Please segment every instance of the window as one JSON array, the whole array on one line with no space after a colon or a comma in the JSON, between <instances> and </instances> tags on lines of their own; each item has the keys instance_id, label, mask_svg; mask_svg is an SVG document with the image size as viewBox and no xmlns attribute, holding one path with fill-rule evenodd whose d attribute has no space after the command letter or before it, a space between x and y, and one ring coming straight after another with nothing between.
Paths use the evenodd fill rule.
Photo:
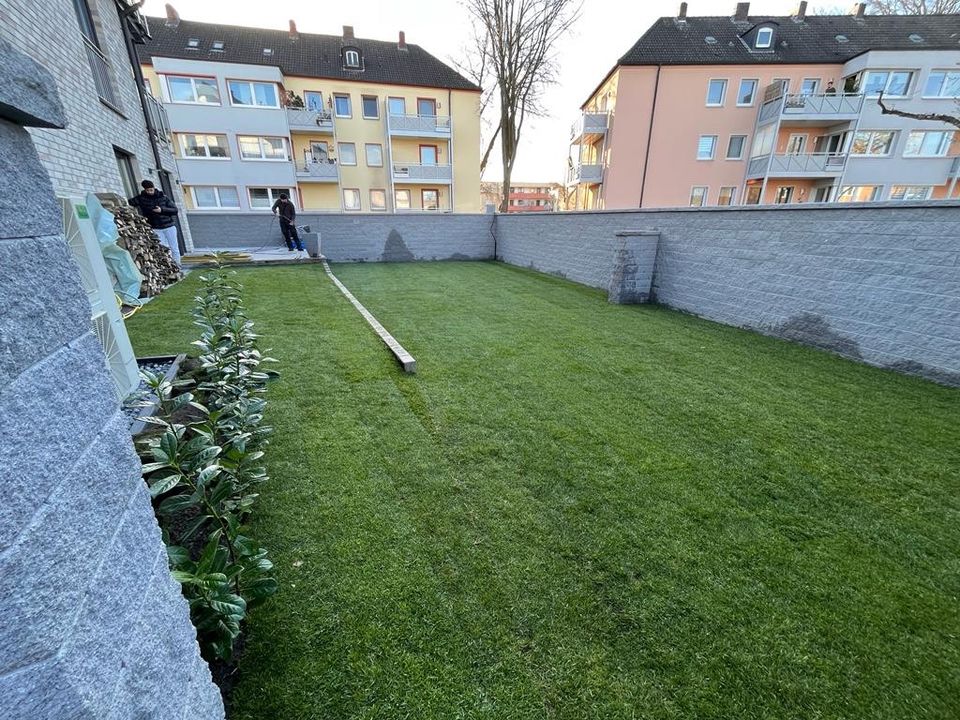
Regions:
<instances>
[{"instance_id":1,"label":"window","mask_svg":"<svg viewBox=\"0 0 960 720\"><path fill-rule=\"evenodd\" d=\"M219 105L220 101L219 91L216 80L212 78L173 76L167 76L167 84L171 103L193 103Z\"/></svg>"},{"instance_id":2,"label":"window","mask_svg":"<svg viewBox=\"0 0 960 720\"><path fill-rule=\"evenodd\" d=\"M379 113L378 100L376 96L362 95L362 116L366 119L379 119Z\"/></svg>"},{"instance_id":3,"label":"window","mask_svg":"<svg viewBox=\"0 0 960 720\"><path fill-rule=\"evenodd\" d=\"M198 49L200 42L199 38L189 38L187 44L187 48L192 49Z\"/></svg>"},{"instance_id":4,"label":"window","mask_svg":"<svg viewBox=\"0 0 960 720\"><path fill-rule=\"evenodd\" d=\"M138 194L139 190L133 163L133 156L129 153L118 148L114 148L115 157L117 162L119 174L127 197L132 197Z\"/></svg>"},{"instance_id":5,"label":"window","mask_svg":"<svg viewBox=\"0 0 960 720\"><path fill-rule=\"evenodd\" d=\"M731 135L729 139L727 151L726 155L726 159L731 160L741 160L743 157L747 135Z\"/></svg>"},{"instance_id":6,"label":"window","mask_svg":"<svg viewBox=\"0 0 960 720\"><path fill-rule=\"evenodd\" d=\"M754 136L751 152L751 157L770 154L773 150L773 146L775 141L775 124L768 124L758 130Z\"/></svg>"},{"instance_id":7,"label":"window","mask_svg":"<svg viewBox=\"0 0 960 720\"><path fill-rule=\"evenodd\" d=\"M74 8L83 38L88 63L94 82L99 99L116 110L119 105L114 89L111 69L99 43L96 33L94 20L86 0L73 0Z\"/></svg>"},{"instance_id":8,"label":"window","mask_svg":"<svg viewBox=\"0 0 960 720\"><path fill-rule=\"evenodd\" d=\"M892 146L895 133L894 131L858 131L854 135L850 150L850 155L873 156L884 156L889 155Z\"/></svg>"},{"instance_id":9,"label":"window","mask_svg":"<svg viewBox=\"0 0 960 720\"><path fill-rule=\"evenodd\" d=\"M737 101L737 106L753 106L758 85L758 80L754 79L741 79L739 87Z\"/></svg>"},{"instance_id":10,"label":"window","mask_svg":"<svg viewBox=\"0 0 960 720\"><path fill-rule=\"evenodd\" d=\"M960 71L953 71L937 70L931 72L926 83L923 95L925 97L942 97L953 98L960 97Z\"/></svg>"},{"instance_id":11,"label":"window","mask_svg":"<svg viewBox=\"0 0 960 720\"><path fill-rule=\"evenodd\" d=\"M268 57L273 55L273 49L271 48L264 48L263 51L263 55Z\"/></svg>"},{"instance_id":12,"label":"window","mask_svg":"<svg viewBox=\"0 0 960 720\"><path fill-rule=\"evenodd\" d=\"M437 211L439 208L439 190L433 189L423 189L421 191L422 209L428 211Z\"/></svg>"},{"instance_id":13,"label":"window","mask_svg":"<svg viewBox=\"0 0 960 720\"><path fill-rule=\"evenodd\" d=\"M259 107L276 108L280 107L276 84L272 83L240 81L232 81L228 82L231 105L245 107Z\"/></svg>"},{"instance_id":14,"label":"window","mask_svg":"<svg viewBox=\"0 0 960 720\"><path fill-rule=\"evenodd\" d=\"M777 84L779 83L783 93L789 93L790 82L789 78L775 78L772 80L772 84Z\"/></svg>"},{"instance_id":15,"label":"window","mask_svg":"<svg viewBox=\"0 0 960 720\"><path fill-rule=\"evenodd\" d=\"M284 161L288 160L286 140L281 137L237 136L237 140L240 150L241 158L245 160L257 160Z\"/></svg>"},{"instance_id":16,"label":"window","mask_svg":"<svg viewBox=\"0 0 960 720\"><path fill-rule=\"evenodd\" d=\"M745 204L748 205L756 205L760 204L762 185L758 183L747 185L746 189Z\"/></svg>"},{"instance_id":17,"label":"window","mask_svg":"<svg viewBox=\"0 0 960 720\"><path fill-rule=\"evenodd\" d=\"M339 161L341 165L357 165L357 160L355 144L353 143L347 143L338 143Z\"/></svg>"},{"instance_id":18,"label":"window","mask_svg":"<svg viewBox=\"0 0 960 720\"><path fill-rule=\"evenodd\" d=\"M194 207L198 209L239 208L240 204L239 195L236 188L231 186L197 186L190 188L193 199Z\"/></svg>"},{"instance_id":19,"label":"window","mask_svg":"<svg viewBox=\"0 0 960 720\"><path fill-rule=\"evenodd\" d=\"M937 157L946 156L953 141L954 131L911 131L908 136L903 156L922 157Z\"/></svg>"},{"instance_id":20,"label":"window","mask_svg":"<svg viewBox=\"0 0 960 720\"><path fill-rule=\"evenodd\" d=\"M800 94L805 96L818 94L819 86L819 79L813 78L806 78L802 80Z\"/></svg>"},{"instance_id":21,"label":"window","mask_svg":"<svg viewBox=\"0 0 960 720\"><path fill-rule=\"evenodd\" d=\"M836 199L837 202L869 202L875 200L879 193L880 186L866 185L861 186L842 186L839 190Z\"/></svg>"},{"instance_id":22,"label":"window","mask_svg":"<svg viewBox=\"0 0 960 720\"><path fill-rule=\"evenodd\" d=\"M322 93L318 91L304 91L304 96L305 106L307 110L318 112L322 112L325 110L323 103Z\"/></svg>"},{"instance_id":23,"label":"window","mask_svg":"<svg viewBox=\"0 0 960 720\"><path fill-rule=\"evenodd\" d=\"M347 188L343 190L343 200L344 210L349 211L361 211L361 206L360 193L359 189Z\"/></svg>"},{"instance_id":24,"label":"window","mask_svg":"<svg viewBox=\"0 0 960 720\"><path fill-rule=\"evenodd\" d=\"M437 103L435 99L429 98L418 98L417 103L417 111L419 116L434 117L437 115Z\"/></svg>"},{"instance_id":25,"label":"window","mask_svg":"<svg viewBox=\"0 0 960 720\"><path fill-rule=\"evenodd\" d=\"M386 211L386 192L382 189L372 189L370 192L370 207L371 211Z\"/></svg>"},{"instance_id":26,"label":"window","mask_svg":"<svg viewBox=\"0 0 960 720\"><path fill-rule=\"evenodd\" d=\"M736 187L730 186L720 187L718 202L718 206L730 206L735 204L736 192Z\"/></svg>"},{"instance_id":27,"label":"window","mask_svg":"<svg viewBox=\"0 0 960 720\"><path fill-rule=\"evenodd\" d=\"M290 188L259 188L253 187L248 189L250 205L251 209L265 209L269 210L272 206L279 198L282 193L291 196Z\"/></svg>"},{"instance_id":28,"label":"window","mask_svg":"<svg viewBox=\"0 0 960 720\"><path fill-rule=\"evenodd\" d=\"M226 135L178 134L180 152L182 158L218 158L222 159L229 158L229 148Z\"/></svg>"},{"instance_id":29,"label":"window","mask_svg":"<svg viewBox=\"0 0 960 720\"><path fill-rule=\"evenodd\" d=\"M771 47L773 43L773 37L774 33L772 28L766 27L759 29L756 36L755 47L759 49L766 49Z\"/></svg>"},{"instance_id":30,"label":"window","mask_svg":"<svg viewBox=\"0 0 960 720\"><path fill-rule=\"evenodd\" d=\"M388 100L388 109L390 115L406 115L406 110L405 99L401 97L390 97Z\"/></svg>"},{"instance_id":31,"label":"window","mask_svg":"<svg viewBox=\"0 0 960 720\"><path fill-rule=\"evenodd\" d=\"M786 150L786 153L792 155L799 155L803 154L806 148L807 136L806 134L791 134L788 139Z\"/></svg>"},{"instance_id":32,"label":"window","mask_svg":"<svg viewBox=\"0 0 960 720\"><path fill-rule=\"evenodd\" d=\"M211 49L214 52L224 52L224 41L213 41Z\"/></svg>"},{"instance_id":33,"label":"window","mask_svg":"<svg viewBox=\"0 0 960 720\"><path fill-rule=\"evenodd\" d=\"M348 49L344 51L344 64L346 68L357 69L361 67L361 57L359 51L355 49Z\"/></svg>"},{"instance_id":34,"label":"window","mask_svg":"<svg viewBox=\"0 0 960 720\"><path fill-rule=\"evenodd\" d=\"M717 136L713 135L701 135L699 138L697 150L697 160L712 160L714 157L717 140Z\"/></svg>"},{"instance_id":35,"label":"window","mask_svg":"<svg viewBox=\"0 0 960 720\"><path fill-rule=\"evenodd\" d=\"M352 117L351 99L349 95L334 94L334 101L335 113L337 117Z\"/></svg>"},{"instance_id":36,"label":"window","mask_svg":"<svg viewBox=\"0 0 960 720\"><path fill-rule=\"evenodd\" d=\"M886 97L903 97L907 96L913 73L908 71L870 71L865 73L864 85L864 95L879 95L882 91Z\"/></svg>"},{"instance_id":37,"label":"window","mask_svg":"<svg viewBox=\"0 0 960 720\"><path fill-rule=\"evenodd\" d=\"M910 186L894 185L891 189L890 196L890 200L921 201L929 199L932 190L932 186Z\"/></svg>"},{"instance_id":38,"label":"window","mask_svg":"<svg viewBox=\"0 0 960 720\"><path fill-rule=\"evenodd\" d=\"M383 154L382 145L378 144L368 143L365 146L366 164L370 167L383 167Z\"/></svg>"},{"instance_id":39,"label":"window","mask_svg":"<svg viewBox=\"0 0 960 720\"><path fill-rule=\"evenodd\" d=\"M727 83L726 79L716 79L708 81L708 89L706 101L706 106L713 106L717 107L722 106L724 102Z\"/></svg>"},{"instance_id":40,"label":"window","mask_svg":"<svg viewBox=\"0 0 960 720\"><path fill-rule=\"evenodd\" d=\"M774 202L777 204L788 204L792 202L794 190L794 186L781 186L777 188Z\"/></svg>"},{"instance_id":41,"label":"window","mask_svg":"<svg viewBox=\"0 0 960 720\"><path fill-rule=\"evenodd\" d=\"M701 207L705 204L708 188L703 186L696 186L692 188L690 198L689 205L692 207Z\"/></svg>"},{"instance_id":42,"label":"window","mask_svg":"<svg viewBox=\"0 0 960 720\"><path fill-rule=\"evenodd\" d=\"M434 145L419 145L419 156L421 165L436 165L438 162L438 147Z\"/></svg>"},{"instance_id":43,"label":"window","mask_svg":"<svg viewBox=\"0 0 960 720\"><path fill-rule=\"evenodd\" d=\"M398 210L407 210L411 209L411 191L408 189L399 189L395 191L395 208Z\"/></svg>"}]
</instances>

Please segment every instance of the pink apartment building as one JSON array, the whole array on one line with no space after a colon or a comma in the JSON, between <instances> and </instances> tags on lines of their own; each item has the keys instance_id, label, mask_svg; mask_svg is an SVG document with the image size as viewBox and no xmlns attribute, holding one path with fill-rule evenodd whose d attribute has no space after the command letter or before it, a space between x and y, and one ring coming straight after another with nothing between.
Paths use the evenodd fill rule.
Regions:
<instances>
[{"instance_id":1,"label":"pink apartment building","mask_svg":"<svg viewBox=\"0 0 960 720\"><path fill-rule=\"evenodd\" d=\"M960 16L867 16L861 3L849 16L806 16L806 2L801 2L795 14L787 17L749 16L749 3L738 3L732 17L687 17L684 2L677 17L660 18L619 61L584 104L572 130L568 179L568 210L775 203L942 199L960 197L960 132L950 125L882 114L876 100L881 91L888 105L907 111L960 114Z\"/></svg>"}]
</instances>

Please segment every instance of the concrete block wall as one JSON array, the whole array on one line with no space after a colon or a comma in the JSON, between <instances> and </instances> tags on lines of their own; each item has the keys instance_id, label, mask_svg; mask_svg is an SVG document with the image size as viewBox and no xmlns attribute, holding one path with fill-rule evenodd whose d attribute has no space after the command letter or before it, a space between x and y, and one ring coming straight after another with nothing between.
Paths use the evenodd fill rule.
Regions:
<instances>
[{"instance_id":1,"label":"concrete block wall","mask_svg":"<svg viewBox=\"0 0 960 720\"><path fill-rule=\"evenodd\" d=\"M932 203L888 203L858 206L812 205L595 212L496 216L497 254L503 261L561 275L590 286L606 289L619 232L658 231L660 235L653 285L656 302L707 318L824 348L864 362L960 386L960 202Z\"/></svg>"},{"instance_id":2,"label":"concrete block wall","mask_svg":"<svg viewBox=\"0 0 960 720\"><path fill-rule=\"evenodd\" d=\"M359 262L430 260L461 260L492 259L494 243L491 224L493 216L485 214L394 214L304 213L297 216L297 225L309 225L312 231L320 233L322 254L333 262ZM194 212L189 215L197 248L271 248L284 246L277 219L268 213L220 213Z\"/></svg>"},{"instance_id":3,"label":"concrete block wall","mask_svg":"<svg viewBox=\"0 0 960 720\"><path fill-rule=\"evenodd\" d=\"M0 282L0 461L4 471L0 509L0 718L7 720L127 720L131 718L219 720L225 715L219 693L200 654L186 602L168 570L165 551L129 432L129 422L118 406L103 350L91 328L91 310L62 232L61 211L24 124L51 128L65 122L50 73L9 46L0 42ZM17 199L30 198L30 213L24 213Z\"/></svg>"},{"instance_id":4,"label":"concrete block wall","mask_svg":"<svg viewBox=\"0 0 960 720\"><path fill-rule=\"evenodd\" d=\"M125 45L115 0L86 0L94 19L99 42L109 65L110 77L118 98L118 109L113 109L99 100L72 0L0 0L0 37L28 56L39 59L54 76L67 121L65 129L29 128L37 150L58 196L84 197L87 192L114 192L126 197L114 152L114 146L133 155L133 164L141 179L152 179L159 186L156 163L151 148L136 85ZM174 200L181 209L186 208L172 153L167 149L162 152L162 166L173 174ZM186 213L181 211L181 224L186 244L191 247L192 239Z\"/></svg>"}]
</instances>

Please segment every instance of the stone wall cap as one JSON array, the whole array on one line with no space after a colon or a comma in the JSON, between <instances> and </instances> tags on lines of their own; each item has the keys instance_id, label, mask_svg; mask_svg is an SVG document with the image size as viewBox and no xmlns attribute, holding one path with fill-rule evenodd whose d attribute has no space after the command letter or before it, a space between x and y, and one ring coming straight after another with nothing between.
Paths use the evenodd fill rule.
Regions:
<instances>
[{"instance_id":1,"label":"stone wall cap","mask_svg":"<svg viewBox=\"0 0 960 720\"><path fill-rule=\"evenodd\" d=\"M22 126L50 128L62 128L66 126L66 120L54 77L45 67L29 56L21 52L0 37L0 119L7 120Z\"/></svg>"}]
</instances>

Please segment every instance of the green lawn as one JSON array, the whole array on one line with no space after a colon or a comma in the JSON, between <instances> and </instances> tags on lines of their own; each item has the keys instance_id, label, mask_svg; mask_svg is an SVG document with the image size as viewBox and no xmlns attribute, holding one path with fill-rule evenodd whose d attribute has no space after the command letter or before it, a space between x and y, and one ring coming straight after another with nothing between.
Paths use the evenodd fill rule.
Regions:
<instances>
[{"instance_id":1,"label":"green lawn","mask_svg":"<svg viewBox=\"0 0 960 720\"><path fill-rule=\"evenodd\" d=\"M276 561L281 593L253 615L231 717L246 720L523 718L611 720L625 718L958 718L960 707L960 391L842 360L835 356L655 307L608 305L604 293L495 263L338 265L334 271L418 360L419 375L405 377L366 324L315 265L241 271L251 313L284 374L271 389L268 419L276 427L256 530ZM185 351L196 334L187 312L197 279L195 274L135 315L129 326L139 354Z\"/></svg>"}]
</instances>

